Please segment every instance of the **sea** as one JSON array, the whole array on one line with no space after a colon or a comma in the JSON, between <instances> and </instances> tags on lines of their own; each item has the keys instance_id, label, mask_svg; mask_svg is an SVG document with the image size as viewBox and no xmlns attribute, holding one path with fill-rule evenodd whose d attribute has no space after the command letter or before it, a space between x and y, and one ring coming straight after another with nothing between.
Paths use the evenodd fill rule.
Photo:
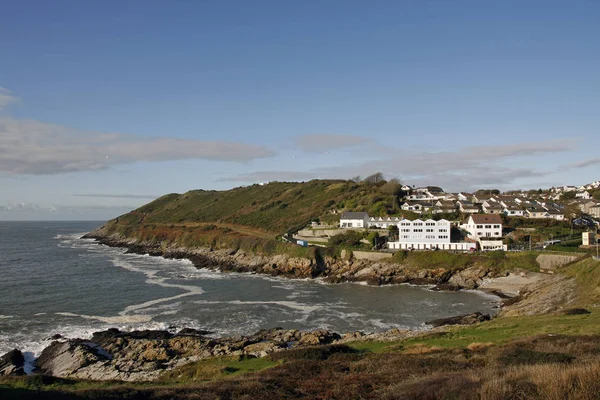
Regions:
<instances>
[{"instance_id":1,"label":"sea","mask_svg":"<svg viewBox=\"0 0 600 400\"><path fill-rule=\"evenodd\" d=\"M125 330L158 329L176 331L186 327L207 330L215 337L250 334L262 329L278 327L304 330L327 329L342 333L357 331L373 333L392 329L428 329L426 322L433 319L475 312L496 313L499 298L474 291L436 292L425 286L395 285L376 287L352 283L328 284L320 280L298 280L246 273L231 273L195 268L188 260L171 260L145 255L126 254L125 249L107 247L89 239L81 239L82 235L100 226L103 222L0 222L0 355L16 348L24 351L29 371L35 359L57 334L67 338L89 338L93 332L110 328Z\"/></svg>"}]
</instances>

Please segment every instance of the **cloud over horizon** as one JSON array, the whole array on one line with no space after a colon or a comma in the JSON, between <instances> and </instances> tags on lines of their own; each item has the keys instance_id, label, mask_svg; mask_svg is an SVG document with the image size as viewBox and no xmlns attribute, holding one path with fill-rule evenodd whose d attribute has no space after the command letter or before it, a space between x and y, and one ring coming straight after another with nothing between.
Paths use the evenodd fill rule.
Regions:
<instances>
[{"instance_id":1,"label":"cloud over horizon","mask_svg":"<svg viewBox=\"0 0 600 400\"><path fill-rule=\"evenodd\" d=\"M70 172L103 170L115 165L144 161L145 162L196 159L231 162L246 162L256 159L274 156L274 152L263 146L242 143L221 141L205 141L163 137L152 138L128 134L114 134L87 132L33 120L21 120L10 117L0 117L0 171L15 174L46 175Z\"/></svg>"},{"instance_id":2,"label":"cloud over horizon","mask_svg":"<svg viewBox=\"0 0 600 400\"><path fill-rule=\"evenodd\" d=\"M592 158L594 159L589 159L574 163L568 165L565 167L574 168L583 168L600 164L600 158Z\"/></svg>"},{"instance_id":3,"label":"cloud over horizon","mask_svg":"<svg viewBox=\"0 0 600 400\"><path fill-rule=\"evenodd\" d=\"M367 142L371 139L353 135L333 134L307 134L293 138L294 144L301 150L305 152L322 152L354 147Z\"/></svg>"},{"instance_id":4,"label":"cloud over horizon","mask_svg":"<svg viewBox=\"0 0 600 400\"><path fill-rule=\"evenodd\" d=\"M347 179L354 176L366 176L376 172L382 172L387 178L395 177L413 183L437 185L455 190L466 190L483 186L508 185L521 178L539 177L548 175L552 171L540 171L522 166L519 162L508 163L507 160L517 160L521 157L566 152L574 149L576 140L571 139L559 139L541 143L518 143L506 145L470 146L451 151L406 151L398 152L398 156L364 162L359 164L314 169L307 171L259 171L240 174L222 179L226 181L247 182L294 179L307 180L317 178Z\"/></svg>"},{"instance_id":5,"label":"cloud over horizon","mask_svg":"<svg viewBox=\"0 0 600 400\"><path fill-rule=\"evenodd\" d=\"M72 194L72 196L79 197L101 198L120 199L155 199L161 196L157 195L148 195L126 194L95 194Z\"/></svg>"}]
</instances>

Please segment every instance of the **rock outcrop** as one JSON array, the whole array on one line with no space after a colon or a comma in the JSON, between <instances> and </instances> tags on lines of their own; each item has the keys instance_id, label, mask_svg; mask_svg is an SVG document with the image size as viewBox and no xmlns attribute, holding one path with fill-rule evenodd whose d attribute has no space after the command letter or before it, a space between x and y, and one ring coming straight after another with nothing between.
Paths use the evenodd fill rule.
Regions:
<instances>
[{"instance_id":1,"label":"rock outcrop","mask_svg":"<svg viewBox=\"0 0 600 400\"><path fill-rule=\"evenodd\" d=\"M24 356L20 350L14 349L0 357L0 376L17 375L24 375Z\"/></svg>"},{"instance_id":2,"label":"rock outcrop","mask_svg":"<svg viewBox=\"0 0 600 400\"><path fill-rule=\"evenodd\" d=\"M425 323L428 325L431 325L435 327L438 327L446 325L468 325L486 321L490 320L491 316L488 314L483 314L480 312L474 312L476 313L469 314L446 318L437 319Z\"/></svg>"},{"instance_id":3,"label":"rock outcrop","mask_svg":"<svg viewBox=\"0 0 600 400\"><path fill-rule=\"evenodd\" d=\"M187 363L213 357L228 356L249 356L260 357L289 348L331 343L341 338L338 334L323 330L308 332L276 328L260 331L253 335L224 338L209 338L204 335L205 331L185 329L175 334L164 331L140 331L124 332L114 329L94 333L90 340L74 339L52 342L42 353L36 362L37 371L42 374L63 377L97 380L107 380L111 379L129 381L153 380L165 371Z\"/></svg>"}]
</instances>

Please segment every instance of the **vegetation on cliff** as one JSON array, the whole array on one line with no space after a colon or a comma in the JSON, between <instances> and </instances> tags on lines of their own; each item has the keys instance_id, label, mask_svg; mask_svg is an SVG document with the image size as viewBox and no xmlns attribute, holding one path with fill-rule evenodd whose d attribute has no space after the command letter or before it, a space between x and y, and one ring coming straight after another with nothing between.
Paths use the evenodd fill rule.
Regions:
<instances>
[{"instance_id":1,"label":"vegetation on cliff","mask_svg":"<svg viewBox=\"0 0 600 400\"><path fill-rule=\"evenodd\" d=\"M273 182L262 185L257 184L224 191L193 190L184 194L171 194L163 196L129 213L119 217L114 222L123 227L127 226L177 224L191 225L205 223L211 223L250 228L253 234L266 234L273 237L302 228L312 221L319 220L326 221L340 218L331 215L332 210L366 211L375 216L399 213L398 197L401 193L397 183L390 184L385 181L357 183L353 181L333 180L313 180L308 182Z\"/></svg>"}]
</instances>

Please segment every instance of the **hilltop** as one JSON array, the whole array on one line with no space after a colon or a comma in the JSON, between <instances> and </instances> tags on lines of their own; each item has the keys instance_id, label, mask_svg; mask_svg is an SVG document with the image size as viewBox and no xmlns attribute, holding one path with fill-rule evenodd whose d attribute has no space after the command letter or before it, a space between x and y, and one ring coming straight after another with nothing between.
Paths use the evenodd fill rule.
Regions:
<instances>
[{"instance_id":1,"label":"hilltop","mask_svg":"<svg viewBox=\"0 0 600 400\"><path fill-rule=\"evenodd\" d=\"M308 182L273 182L262 185L257 184L223 191L205 190L195 190L182 194L168 194L114 220L121 225L154 224L215 223L252 228L256 231L275 236L304 227L307 223L317 220L332 220L332 212L347 209L369 212L373 215L399 213L398 197L402 195L399 184L385 181L376 183L335 180L312 180Z\"/></svg>"}]
</instances>

